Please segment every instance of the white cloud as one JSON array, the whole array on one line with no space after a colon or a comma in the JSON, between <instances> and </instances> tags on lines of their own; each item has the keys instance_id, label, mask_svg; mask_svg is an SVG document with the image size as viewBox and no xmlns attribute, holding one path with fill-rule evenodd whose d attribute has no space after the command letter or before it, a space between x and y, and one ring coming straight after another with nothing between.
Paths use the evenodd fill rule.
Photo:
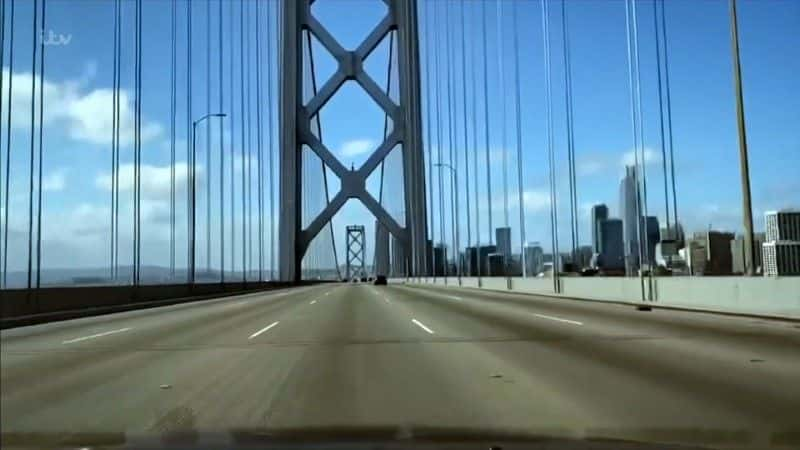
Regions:
<instances>
[{"instance_id":1,"label":"white cloud","mask_svg":"<svg viewBox=\"0 0 800 450\"><path fill-rule=\"evenodd\" d=\"M171 185L171 174L170 165L163 166L141 165L141 187L143 197L154 199L162 199L169 196ZM121 192L132 191L134 187L134 166L131 162L120 166L119 173L119 188ZM177 162L175 166L175 180L177 192L185 192L188 176L188 165L184 162ZM112 177L110 173L103 173L95 179L96 186L106 190L111 190L112 182ZM203 168L197 166L197 185L201 186L203 182Z\"/></svg>"},{"instance_id":2,"label":"white cloud","mask_svg":"<svg viewBox=\"0 0 800 450\"><path fill-rule=\"evenodd\" d=\"M45 191L56 192L61 191L65 188L66 184L66 169L59 169L59 170L52 172L49 174L45 175L42 181L42 189Z\"/></svg>"},{"instance_id":3,"label":"white cloud","mask_svg":"<svg viewBox=\"0 0 800 450\"><path fill-rule=\"evenodd\" d=\"M111 146L113 91L107 88L88 90L83 86L87 84L86 77L92 77L90 63L87 74L82 80L57 82L45 79L42 87L44 94L44 105L43 119L45 126L55 124L64 125L67 133L72 139L93 144ZM12 129L25 129L30 127L30 107L31 85L35 78L37 97L36 102L38 106L38 91L42 81L37 75L34 79L31 73L15 72L12 92ZM133 100L127 90L122 90L119 97L120 107L120 142L123 147L133 145L134 133L134 121ZM141 136L143 142L148 142L162 135L163 130L160 124L143 120ZM9 80L9 70L3 68L3 78ZM4 110L3 123L7 121L7 111ZM3 96L10 95L7 86Z\"/></svg>"},{"instance_id":4,"label":"white cloud","mask_svg":"<svg viewBox=\"0 0 800 450\"><path fill-rule=\"evenodd\" d=\"M657 152L650 148L644 148L644 164L650 164L657 163L661 161L660 155ZM633 150L624 153L619 163L623 166L631 166L635 165L636 161L637 153ZM639 159L639 163L641 163L642 156L641 151L638 155Z\"/></svg>"},{"instance_id":5,"label":"white cloud","mask_svg":"<svg viewBox=\"0 0 800 450\"><path fill-rule=\"evenodd\" d=\"M547 210L550 206L550 196L548 191L541 189L533 189L531 190L527 190L523 192L523 203L525 207L525 211L529 213L539 213Z\"/></svg>"},{"instance_id":6,"label":"white cloud","mask_svg":"<svg viewBox=\"0 0 800 450\"><path fill-rule=\"evenodd\" d=\"M578 155L577 157L576 166L577 174L584 176L597 174L606 170L609 166L608 158L598 154L591 154L589 155Z\"/></svg>"},{"instance_id":7,"label":"white cloud","mask_svg":"<svg viewBox=\"0 0 800 450\"><path fill-rule=\"evenodd\" d=\"M355 139L344 142L339 151L339 155L343 157L351 157L361 155L372 151L378 146L373 140L367 139Z\"/></svg>"}]
</instances>

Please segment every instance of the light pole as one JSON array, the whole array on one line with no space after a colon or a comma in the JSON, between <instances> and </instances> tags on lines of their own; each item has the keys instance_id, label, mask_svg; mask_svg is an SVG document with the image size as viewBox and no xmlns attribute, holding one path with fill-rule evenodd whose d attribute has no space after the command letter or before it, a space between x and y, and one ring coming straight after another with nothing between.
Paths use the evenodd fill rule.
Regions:
<instances>
[{"instance_id":1,"label":"light pole","mask_svg":"<svg viewBox=\"0 0 800 450\"><path fill-rule=\"evenodd\" d=\"M218 117L222 118L227 115L223 113L209 113L192 122L192 151L190 165L191 165L190 174L191 204L191 228L189 248L189 280L190 284L195 284L195 272L196 250L195 246L196 234L196 154L196 130L199 123L211 117Z\"/></svg>"},{"instance_id":2,"label":"light pole","mask_svg":"<svg viewBox=\"0 0 800 450\"><path fill-rule=\"evenodd\" d=\"M451 214L454 224L454 235L453 256L457 269L457 274L460 285L461 281L460 249L457 246L460 245L459 232L458 202L458 196L456 192L454 202L451 198ZM447 163L437 163L433 166L446 168L451 171L453 186L453 193L458 186L457 170L454 167ZM445 269L445 275L447 272Z\"/></svg>"}]
</instances>

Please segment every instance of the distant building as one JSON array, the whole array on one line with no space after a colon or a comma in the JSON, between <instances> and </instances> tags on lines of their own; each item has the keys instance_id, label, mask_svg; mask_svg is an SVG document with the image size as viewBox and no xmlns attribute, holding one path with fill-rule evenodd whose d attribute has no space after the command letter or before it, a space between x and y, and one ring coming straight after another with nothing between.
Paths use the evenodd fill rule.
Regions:
<instances>
[{"instance_id":1,"label":"distant building","mask_svg":"<svg viewBox=\"0 0 800 450\"><path fill-rule=\"evenodd\" d=\"M489 276L501 276L505 275L505 256L500 253L493 253L488 255L488 272Z\"/></svg>"},{"instance_id":2,"label":"distant building","mask_svg":"<svg viewBox=\"0 0 800 450\"><path fill-rule=\"evenodd\" d=\"M642 229L646 238L646 246L644 249L644 257L648 265L653 265L655 261L655 248L661 238L659 224L657 217L653 216L648 216L643 218L642 223Z\"/></svg>"},{"instance_id":3,"label":"distant building","mask_svg":"<svg viewBox=\"0 0 800 450\"><path fill-rule=\"evenodd\" d=\"M600 253L600 227L602 221L608 219L608 207L604 204L597 204L592 207L591 212L592 240L592 245L593 253Z\"/></svg>"},{"instance_id":4,"label":"distant building","mask_svg":"<svg viewBox=\"0 0 800 450\"><path fill-rule=\"evenodd\" d=\"M764 276L800 275L800 211L794 210L771 211L765 214L766 228L766 241L763 245Z\"/></svg>"},{"instance_id":5,"label":"distant building","mask_svg":"<svg viewBox=\"0 0 800 450\"><path fill-rule=\"evenodd\" d=\"M691 238L687 240L684 248L681 252L681 255L686 262L688 269L690 275L701 276L705 274L706 260L706 243L704 238L700 239Z\"/></svg>"},{"instance_id":6,"label":"distant building","mask_svg":"<svg viewBox=\"0 0 800 450\"><path fill-rule=\"evenodd\" d=\"M544 254L543 249L537 241L533 243L529 243L525 248L525 261L526 275L531 276L537 275L543 271L544 265Z\"/></svg>"},{"instance_id":7,"label":"distant building","mask_svg":"<svg viewBox=\"0 0 800 450\"><path fill-rule=\"evenodd\" d=\"M481 271L481 275L490 275L489 268L489 255L497 252L497 247L494 245L488 245L479 247L479 254Z\"/></svg>"},{"instance_id":8,"label":"distant building","mask_svg":"<svg viewBox=\"0 0 800 450\"><path fill-rule=\"evenodd\" d=\"M744 236L738 235L735 239L730 242L732 258L732 272L735 274L741 274L745 273L745 253ZM763 233L754 233L754 256L753 254L755 273L763 273L763 261L762 254L763 244L765 241L766 234L762 232Z\"/></svg>"},{"instance_id":9,"label":"distant building","mask_svg":"<svg viewBox=\"0 0 800 450\"><path fill-rule=\"evenodd\" d=\"M763 244L764 272L765 276L775 276L800 275L800 241L771 241Z\"/></svg>"},{"instance_id":10,"label":"distant building","mask_svg":"<svg viewBox=\"0 0 800 450\"><path fill-rule=\"evenodd\" d=\"M599 234L599 246L596 261L598 269L620 270L625 268L625 258L623 236L623 221L619 219L613 218L600 221Z\"/></svg>"},{"instance_id":11,"label":"distant building","mask_svg":"<svg viewBox=\"0 0 800 450\"><path fill-rule=\"evenodd\" d=\"M619 191L620 199L620 213L623 224L623 244L625 259L626 274L631 275L638 271L639 265L639 225L637 217L639 216L637 201L638 195L638 184L635 166L625 166L626 173L620 183Z\"/></svg>"},{"instance_id":12,"label":"distant building","mask_svg":"<svg viewBox=\"0 0 800 450\"><path fill-rule=\"evenodd\" d=\"M766 231L766 242L777 241L796 241L800 242L800 211L794 210L783 210L781 211L773 211L765 213Z\"/></svg>"},{"instance_id":13,"label":"distant building","mask_svg":"<svg viewBox=\"0 0 800 450\"><path fill-rule=\"evenodd\" d=\"M580 270L584 268L590 267L591 262L593 253L593 246L585 245L578 247L575 257L574 266L576 270Z\"/></svg>"},{"instance_id":14,"label":"distant building","mask_svg":"<svg viewBox=\"0 0 800 450\"><path fill-rule=\"evenodd\" d=\"M478 276L479 260L478 249L475 247L466 247L464 254L464 271L467 276Z\"/></svg>"},{"instance_id":15,"label":"distant building","mask_svg":"<svg viewBox=\"0 0 800 450\"><path fill-rule=\"evenodd\" d=\"M704 271L704 275L728 275L732 274L732 256L730 243L735 237L733 233L708 230L706 237L706 266Z\"/></svg>"},{"instance_id":16,"label":"distant building","mask_svg":"<svg viewBox=\"0 0 800 450\"><path fill-rule=\"evenodd\" d=\"M505 259L505 264L508 264L510 261L512 253L511 236L511 227L497 227L495 233L496 231L496 242L497 252L503 255Z\"/></svg>"}]
</instances>

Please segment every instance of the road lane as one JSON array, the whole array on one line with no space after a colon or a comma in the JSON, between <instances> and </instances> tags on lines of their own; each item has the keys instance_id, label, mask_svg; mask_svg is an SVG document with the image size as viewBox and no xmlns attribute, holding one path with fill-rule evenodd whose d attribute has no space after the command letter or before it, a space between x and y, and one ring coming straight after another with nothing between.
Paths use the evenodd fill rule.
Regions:
<instances>
[{"instance_id":1,"label":"road lane","mask_svg":"<svg viewBox=\"0 0 800 450\"><path fill-rule=\"evenodd\" d=\"M589 409L596 408L599 418L602 414L621 423L636 423L662 427L672 422L685 427L693 423L714 424L725 427L755 424L777 427L798 427L800 420L794 412L800 403L800 389L794 380L800 379L800 362L794 344L798 331L783 321L759 324L759 333L738 333L737 328L743 320L735 321L727 317L716 323L712 317L694 318L691 313L667 311L667 314L687 315L686 320L693 330L697 325L691 321L713 322L712 331L690 334L681 327L668 333L660 313L640 313L633 331L629 331L630 309L618 309L621 318L614 324L606 304L583 304L581 313L569 300L560 300L566 305L563 309L549 300L542 302L530 297L527 303L504 302L499 293L497 298L464 292L459 294L466 299L462 302L443 302L439 293L423 289L394 288L400 297L435 318L465 327L474 326L473 335L484 337L485 341L475 343L487 347L491 352L553 384L553 389L564 393ZM580 319L585 326L575 327L532 321L528 317L544 306L549 314ZM500 345L496 345L503 335L493 337L492 333L504 329L510 337ZM593 309L599 312L595 318L589 311Z\"/></svg>"},{"instance_id":2,"label":"road lane","mask_svg":"<svg viewBox=\"0 0 800 450\"><path fill-rule=\"evenodd\" d=\"M672 317L614 308L601 304L575 306L573 302L514 300L467 290L448 293L407 287L341 284L316 288L235 307L228 304L130 318L129 323L116 318L108 323L94 322L84 330L67 327L69 339L130 327L129 331L63 345L63 329L41 343L47 332L2 340L2 431L115 431L155 433L337 426L424 426L516 430L553 436L588 436L719 444L763 448L775 433L800 429L796 414L799 367L790 350L763 347L792 345L796 331L781 324L754 325L738 333L739 321ZM751 362L753 349L761 350L762 362Z\"/></svg>"}]
</instances>

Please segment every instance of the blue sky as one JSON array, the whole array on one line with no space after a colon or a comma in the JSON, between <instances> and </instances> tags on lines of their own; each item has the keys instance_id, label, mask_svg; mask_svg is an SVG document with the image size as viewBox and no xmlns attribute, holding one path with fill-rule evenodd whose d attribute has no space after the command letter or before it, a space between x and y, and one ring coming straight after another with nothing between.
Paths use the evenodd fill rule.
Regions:
<instances>
[{"instance_id":1,"label":"blue sky","mask_svg":"<svg viewBox=\"0 0 800 450\"><path fill-rule=\"evenodd\" d=\"M107 186L110 169L113 3L99 0L48 0L47 29L69 41L46 46L44 151L43 268L107 266L109 251L110 192ZM728 2L721 0L666 0L679 216L689 232L709 227L739 231L741 220L737 140L731 67ZM745 103L756 228L763 228L763 211L800 205L800 186L796 172L800 165L800 32L800 2L789 0L739 0L739 17ZM588 209L594 202L606 202L616 216L618 187L625 157L633 148L629 107L624 2L620 0L575 0L567 2L572 59L575 140L582 243L588 243ZM169 265L169 164L170 1L144 1L143 74L143 265ZM540 1L518 1L520 52L524 211L527 240L550 245L543 54ZM502 225L502 104L506 109L506 148L509 153L510 222L515 246L519 245L519 204L517 196L511 0L502 0L504 34L498 46L496 2L488 1L489 89L493 225ZM27 264L27 175L30 144L31 1L17 1L15 30L9 247L9 270L20 270ZM383 116L359 86L350 83L322 111L323 140L346 165L362 163L382 138ZM655 156L647 166L649 211L663 217L663 205L652 1L637 2L639 26L645 147ZM423 84L427 57L440 50L440 68L429 67L431 79L439 78L446 99L445 9L453 13L454 88L461 93L460 1L420 1ZM559 234L562 247L569 237L560 2L551 2L553 109L558 178ZM178 3L178 73L177 154L177 265L186 264L185 164L187 143L186 88L186 1ZM354 48L386 10L379 0L318 0L313 11L346 48ZM212 147L212 165L205 170L205 129L198 143L201 176L199 265L205 265L205 187L210 183L213 216L211 266L219 268L219 148ZM198 118L206 111L206 1L193 1L192 118ZM479 1L466 0L468 77L476 70L479 97L467 109L483 108ZM122 85L128 100L122 116L133 111L133 1L125 1ZM233 155L236 174L249 159L242 157L240 107L238 97L233 109L226 98L224 130L228 162ZM333 227L342 261L345 224L366 223L370 248L374 219L353 199L336 218ZM216 39L218 2L211 0L211 110L217 109L219 50ZM122 190L121 261L130 260L131 189ZM235 60L231 64L228 34L223 45L224 88L227 93L231 67L239 94L239 32L234 33ZM385 41L366 62L368 72L383 86L388 46ZM263 2L261 13L265 41L275 48L274 2ZM318 44L313 45L319 85L334 70L333 61ZM470 174L470 183L485 185L483 118L478 115L479 175ZM464 153L462 118L463 98L456 96L456 142L452 146L460 159ZM132 120L123 123L122 164L132 162ZM387 189L387 208L401 219L402 199L398 188ZM463 158L459 160L462 246L466 244ZM241 2L223 1L223 25L228 32L232 7L237 29ZM267 69L277 75L274 64L266 64L266 44L262 49L262 104L267 105ZM255 45L250 48L251 119L255 120ZM481 242L487 242L487 207L484 187L480 188ZM4 152L8 93L8 45L6 41L3 118ZM268 152L269 127L266 105L261 112L265 166ZM241 268L241 217L234 219L237 269ZM269 208L263 216L265 230L264 265L269 268ZM400 158L394 152L386 174L397 185ZM255 1L245 1L250 34L254 37ZM425 23L441 27L439 46L425 33ZM498 56L503 56L506 93L500 92ZM445 155L449 152L446 114L442 119ZM219 142L217 123L210 130L212 142ZM251 152L255 155L256 127L251 130ZM475 242L475 211L472 207L471 235ZM426 126L436 127L436 116L423 119ZM231 123L235 126L233 150L229 146ZM230 268L230 241L227 237L226 264ZM471 128L466 153L473 153ZM230 236L231 224L226 211L226 236ZM250 218L255 229L258 219L255 213ZM255 252L249 266L257 266Z\"/></svg>"}]
</instances>

